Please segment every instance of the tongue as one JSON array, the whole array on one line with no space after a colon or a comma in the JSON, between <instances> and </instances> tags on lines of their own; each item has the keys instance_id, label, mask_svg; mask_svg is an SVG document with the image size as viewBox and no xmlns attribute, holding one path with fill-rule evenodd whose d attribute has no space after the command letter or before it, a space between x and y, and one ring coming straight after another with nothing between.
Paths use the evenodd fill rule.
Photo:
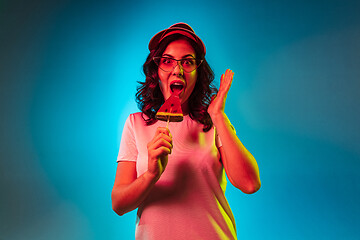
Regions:
<instances>
[{"instance_id":1,"label":"tongue","mask_svg":"<svg viewBox=\"0 0 360 240\"><path fill-rule=\"evenodd\" d=\"M178 95L176 96L180 95L181 91L182 93L183 87L184 86L178 85L171 85L170 87L173 94Z\"/></svg>"}]
</instances>

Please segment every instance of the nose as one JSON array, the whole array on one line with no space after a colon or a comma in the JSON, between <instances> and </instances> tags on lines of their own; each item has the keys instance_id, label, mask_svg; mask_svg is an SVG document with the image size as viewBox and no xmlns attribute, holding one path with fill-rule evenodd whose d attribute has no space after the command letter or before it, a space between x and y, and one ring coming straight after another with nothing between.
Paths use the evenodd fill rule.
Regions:
<instances>
[{"instance_id":1,"label":"nose","mask_svg":"<svg viewBox=\"0 0 360 240\"><path fill-rule=\"evenodd\" d=\"M183 75L183 68L180 62L178 61L176 66L174 67L173 72L175 75Z\"/></svg>"}]
</instances>

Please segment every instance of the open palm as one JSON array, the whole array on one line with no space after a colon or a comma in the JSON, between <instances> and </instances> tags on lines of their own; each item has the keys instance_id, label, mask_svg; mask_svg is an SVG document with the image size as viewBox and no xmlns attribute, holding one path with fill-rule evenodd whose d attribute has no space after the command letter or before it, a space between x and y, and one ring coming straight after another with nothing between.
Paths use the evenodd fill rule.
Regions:
<instances>
[{"instance_id":1,"label":"open palm","mask_svg":"<svg viewBox=\"0 0 360 240\"><path fill-rule=\"evenodd\" d=\"M224 112L227 94L231 86L234 74L233 70L227 69L224 74L221 75L220 84L219 90L216 96L212 100L208 108L208 112L212 119L215 116Z\"/></svg>"}]
</instances>

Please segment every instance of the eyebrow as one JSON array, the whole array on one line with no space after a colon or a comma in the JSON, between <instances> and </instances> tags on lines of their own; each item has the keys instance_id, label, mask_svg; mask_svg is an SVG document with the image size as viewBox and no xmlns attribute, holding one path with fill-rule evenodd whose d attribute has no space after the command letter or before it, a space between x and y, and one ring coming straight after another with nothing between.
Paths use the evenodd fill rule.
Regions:
<instances>
[{"instance_id":1,"label":"eyebrow","mask_svg":"<svg viewBox=\"0 0 360 240\"><path fill-rule=\"evenodd\" d=\"M191 54L187 54L181 57L183 60L183 58L190 57L194 58L196 57ZM164 54L161 56L166 56L172 58L173 58L175 57L169 54Z\"/></svg>"}]
</instances>

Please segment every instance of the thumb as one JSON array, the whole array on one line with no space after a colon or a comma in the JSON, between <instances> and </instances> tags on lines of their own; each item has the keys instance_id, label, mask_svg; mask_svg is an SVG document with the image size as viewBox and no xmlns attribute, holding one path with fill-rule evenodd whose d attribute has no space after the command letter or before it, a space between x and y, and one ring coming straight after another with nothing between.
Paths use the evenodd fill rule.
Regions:
<instances>
[{"instance_id":1,"label":"thumb","mask_svg":"<svg viewBox=\"0 0 360 240\"><path fill-rule=\"evenodd\" d=\"M213 94L211 98L211 102L210 100L211 103L217 96L217 94Z\"/></svg>"}]
</instances>

